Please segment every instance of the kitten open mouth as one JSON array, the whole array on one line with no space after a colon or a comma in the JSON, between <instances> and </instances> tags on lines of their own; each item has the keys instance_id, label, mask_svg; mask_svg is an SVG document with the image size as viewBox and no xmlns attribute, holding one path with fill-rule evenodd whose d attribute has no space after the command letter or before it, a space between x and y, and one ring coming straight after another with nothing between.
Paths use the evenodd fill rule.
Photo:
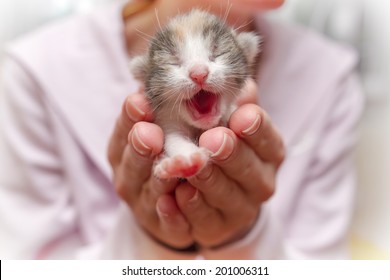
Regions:
<instances>
[{"instance_id":1,"label":"kitten open mouth","mask_svg":"<svg viewBox=\"0 0 390 280\"><path fill-rule=\"evenodd\" d=\"M200 90L197 94L187 101L187 105L194 119L196 120L209 117L213 117L217 115L219 110L218 102L219 98L218 95L215 94L211 92L204 90Z\"/></svg>"}]
</instances>

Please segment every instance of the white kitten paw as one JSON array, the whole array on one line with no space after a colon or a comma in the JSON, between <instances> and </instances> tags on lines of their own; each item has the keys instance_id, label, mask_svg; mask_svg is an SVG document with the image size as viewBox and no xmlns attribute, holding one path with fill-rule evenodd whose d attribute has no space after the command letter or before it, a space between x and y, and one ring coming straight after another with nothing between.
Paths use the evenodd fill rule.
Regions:
<instances>
[{"instance_id":1,"label":"white kitten paw","mask_svg":"<svg viewBox=\"0 0 390 280\"><path fill-rule=\"evenodd\" d=\"M178 178L185 178L190 177L195 175L205 167L208 162L211 151L202 148L188 156L178 155L171 157L167 157L163 158L160 162L158 162L154 169L154 175L161 179Z\"/></svg>"}]
</instances>

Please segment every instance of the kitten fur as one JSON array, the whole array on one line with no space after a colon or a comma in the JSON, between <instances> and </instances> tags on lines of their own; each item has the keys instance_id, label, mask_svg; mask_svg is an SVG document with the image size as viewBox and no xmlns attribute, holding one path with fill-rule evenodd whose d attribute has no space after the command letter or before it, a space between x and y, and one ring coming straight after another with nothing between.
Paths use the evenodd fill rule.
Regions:
<instances>
[{"instance_id":1,"label":"kitten fur","mask_svg":"<svg viewBox=\"0 0 390 280\"><path fill-rule=\"evenodd\" d=\"M218 17L207 12L195 9L188 13L172 18L165 27L158 31L150 43L149 49L146 54L132 58L130 62L130 69L135 78L144 84L146 95L154 112L156 124L160 125L165 134L164 155L155 165L154 174L158 177L164 179L176 177L184 178L195 175L208 163L210 152L197 146L197 140L200 134L206 130L221 125L226 125L229 118L235 107L235 100L247 79L251 78L252 67L259 51L260 37L252 32L246 32L238 33Z\"/></svg>"}]
</instances>

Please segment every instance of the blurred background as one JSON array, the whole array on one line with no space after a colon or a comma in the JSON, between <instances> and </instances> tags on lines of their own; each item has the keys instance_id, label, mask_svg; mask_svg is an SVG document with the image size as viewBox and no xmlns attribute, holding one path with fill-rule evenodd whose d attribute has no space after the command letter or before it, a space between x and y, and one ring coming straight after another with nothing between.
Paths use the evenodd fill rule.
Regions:
<instances>
[{"instance_id":1,"label":"blurred background","mask_svg":"<svg viewBox=\"0 0 390 280\"><path fill-rule=\"evenodd\" d=\"M354 259L390 259L390 100L390 1L386 0L286 0L284 7L272 15L276 20L282 20L289 23L305 25L320 32L334 40L351 45L360 53L359 71L366 97L366 107L360 127L360 133L356 153L356 158L358 181L357 203L350 243Z\"/></svg>"},{"instance_id":2,"label":"blurred background","mask_svg":"<svg viewBox=\"0 0 390 280\"><path fill-rule=\"evenodd\" d=\"M360 136L356 153L356 161L358 173L358 193L357 202L350 242L353 258L358 259L390 259L390 100L390 1L386 0L286 0L285 5L279 11L268 14L271 18L293 24L305 25L320 32L334 40L353 46L359 53L361 58L359 66L359 70L367 101L365 113L360 128ZM87 13L93 9L109 2L123 0L0 0L0 64L4 47L7 42L48 22L76 13Z\"/></svg>"}]
</instances>

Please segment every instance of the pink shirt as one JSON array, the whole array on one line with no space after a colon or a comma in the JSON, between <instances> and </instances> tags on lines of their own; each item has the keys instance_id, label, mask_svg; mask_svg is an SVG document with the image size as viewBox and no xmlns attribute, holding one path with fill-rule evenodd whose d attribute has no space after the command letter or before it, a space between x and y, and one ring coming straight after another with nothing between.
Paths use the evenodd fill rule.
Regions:
<instances>
[{"instance_id":1,"label":"pink shirt","mask_svg":"<svg viewBox=\"0 0 390 280\"><path fill-rule=\"evenodd\" d=\"M44 28L13 43L8 49L3 71L0 136L4 140L0 146L0 236L1 258L74 258L155 259L232 258L236 259L339 258L347 258L347 237L353 208L355 185L353 167L353 149L356 126L362 109L363 99L354 71L357 61L355 54L346 48L335 44L307 30L274 24L259 17L256 22L265 42L258 76L260 105L268 112L281 132L287 148L287 157L278 174L276 195L264 206L256 225L250 233L240 241L217 250L205 250L188 254L171 251L154 242L137 225L129 209L118 198L113 187L111 170L106 157L107 144L122 103L127 95L138 88L127 67L128 59L124 45L119 5L115 5L88 16L77 16Z\"/></svg>"}]
</instances>

